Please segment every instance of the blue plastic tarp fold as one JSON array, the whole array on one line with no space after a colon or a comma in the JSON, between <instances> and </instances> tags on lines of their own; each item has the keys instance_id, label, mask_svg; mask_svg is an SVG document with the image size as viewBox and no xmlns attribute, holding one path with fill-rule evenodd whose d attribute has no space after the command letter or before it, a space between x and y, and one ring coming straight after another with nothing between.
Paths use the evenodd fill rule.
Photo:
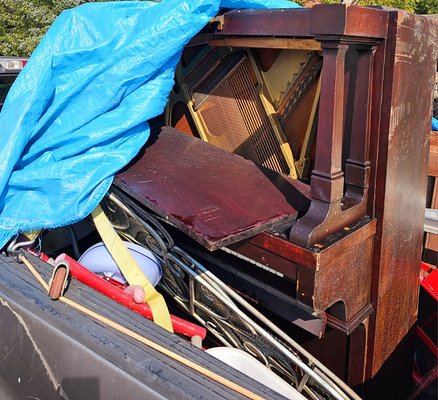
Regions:
<instances>
[{"instance_id":1,"label":"blue plastic tarp fold","mask_svg":"<svg viewBox=\"0 0 438 400\"><path fill-rule=\"evenodd\" d=\"M125 2L89 3L63 12L50 28L9 92L0 116L0 131L2 142L0 149L0 248L19 232L62 226L76 222L89 215L108 190L115 174L133 158L149 138L148 120L162 113L172 86L175 68L184 46L218 11L220 7L234 8L298 7L284 0L257 1L217 0L164 0L160 2Z\"/></svg>"}]
</instances>

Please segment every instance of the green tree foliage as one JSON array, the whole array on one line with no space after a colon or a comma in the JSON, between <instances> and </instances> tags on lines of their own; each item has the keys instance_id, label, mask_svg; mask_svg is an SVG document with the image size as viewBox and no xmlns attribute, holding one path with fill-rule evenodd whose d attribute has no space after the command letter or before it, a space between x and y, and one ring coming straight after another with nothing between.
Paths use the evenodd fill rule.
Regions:
<instances>
[{"instance_id":1,"label":"green tree foliage","mask_svg":"<svg viewBox=\"0 0 438 400\"><path fill-rule=\"evenodd\" d=\"M417 0L379 0L378 5L390 7L399 9L403 9L413 13L415 11ZM360 0L359 4L362 5L376 5L377 3L370 0Z\"/></svg>"},{"instance_id":2,"label":"green tree foliage","mask_svg":"<svg viewBox=\"0 0 438 400\"><path fill-rule=\"evenodd\" d=\"M357 4L365 6L384 6L393 8L406 10L412 13L423 14L434 14L438 13L438 0L360 0ZM333 4L338 3L342 0L319 0L318 2L325 4ZM307 0L294 0L301 4L305 5Z\"/></svg>"},{"instance_id":3,"label":"green tree foliage","mask_svg":"<svg viewBox=\"0 0 438 400\"><path fill-rule=\"evenodd\" d=\"M0 55L7 56L29 56L33 51L49 27L60 13L65 9L72 8L89 1L90 0L0 0ZM95 1L106 1L104 0L92 0Z\"/></svg>"},{"instance_id":4,"label":"green tree foliage","mask_svg":"<svg viewBox=\"0 0 438 400\"><path fill-rule=\"evenodd\" d=\"M399 9L403 9L408 11L412 13L423 14L431 14L438 13L438 0L381 0L377 1L367 0L360 0L359 5L380 5Z\"/></svg>"},{"instance_id":5,"label":"green tree foliage","mask_svg":"<svg viewBox=\"0 0 438 400\"><path fill-rule=\"evenodd\" d=\"M85 0L0 0L0 55L15 56L26 56L30 55L56 17L62 10L76 6L87 1Z\"/></svg>"},{"instance_id":6,"label":"green tree foliage","mask_svg":"<svg viewBox=\"0 0 438 400\"><path fill-rule=\"evenodd\" d=\"M29 54L39 41L46 30L46 26L52 22L52 12L48 9L47 5L37 4L33 1L27 0L18 1L14 0L0 0L0 54L5 55L25 55Z\"/></svg>"},{"instance_id":7,"label":"green tree foliage","mask_svg":"<svg viewBox=\"0 0 438 400\"><path fill-rule=\"evenodd\" d=\"M417 2L415 11L419 14L438 14L438 0L418 0Z\"/></svg>"},{"instance_id":8,"label":"green tree foliage","mask_svg":"<svg viewBox=\"0 0 438 400\"><path fill-rule=\"evenodd\" d=\"M48 28L62 10L74 7L86 2L88 0L0 0L0 55L11 56L29 56L41 39ZM359 4L366 5L381 5L408 10L408 11L426 14L438 13L438 0L360 0ZM320 0L324 3L337 3L341 0ZM302 4L306 0L297 0ZM103 0L93 0L96 1L105 1Z\"/></svg>"}]
</instances>

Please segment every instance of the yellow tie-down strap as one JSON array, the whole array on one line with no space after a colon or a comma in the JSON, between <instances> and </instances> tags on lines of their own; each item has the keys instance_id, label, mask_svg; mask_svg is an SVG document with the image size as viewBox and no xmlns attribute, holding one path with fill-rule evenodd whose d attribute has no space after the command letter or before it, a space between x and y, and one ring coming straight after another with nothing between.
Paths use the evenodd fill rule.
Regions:
<instances>
[{"instance_id":1,"label":"yellow tie-down strap","mask_svg":"<svg viewBox=\"0 0 438 400\"><path fill-rule=\"evenodd\" d=\"M156 324L173 333L173 329L168 309L162 294L158 293L143 273L135 260L115 230L103 211L99 204L92 213L92 218L101 237L103 242L118 266L124 276L130 285L138 285L142 287L145 293L145 301L151 309L153 315L153 319Z\"/></svg>"}]
</instances>

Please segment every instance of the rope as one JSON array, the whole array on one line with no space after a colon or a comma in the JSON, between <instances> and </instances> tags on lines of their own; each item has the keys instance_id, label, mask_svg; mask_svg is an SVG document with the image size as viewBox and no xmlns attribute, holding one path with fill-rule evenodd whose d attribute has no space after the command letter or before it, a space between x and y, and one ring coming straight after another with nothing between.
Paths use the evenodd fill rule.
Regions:
<instances>
[{"instance_id":1,"label":"rope","mask_svg":"<svg viewBox=\"0 0 438 400\"><path fill-rule=\"evenodd\" d=\"M104 324L121 332L147 346L193 370L210 379L252 400L262 400L262 397L243 387L211 371L164 347L117 323L91 310L72 300L63 296L58 299L65 303ZM35 268L26 258L23 254L20 259L26 266L47 292L49 287Z\"/></svg>"}]
</instances>

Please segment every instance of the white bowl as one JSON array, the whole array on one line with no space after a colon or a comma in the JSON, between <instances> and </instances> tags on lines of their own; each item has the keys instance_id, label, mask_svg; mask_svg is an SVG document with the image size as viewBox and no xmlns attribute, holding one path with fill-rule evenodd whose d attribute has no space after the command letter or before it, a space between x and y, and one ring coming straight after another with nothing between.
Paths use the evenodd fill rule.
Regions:
<instances>
[{"instance_id":1,"label":"white bowl","mask_svg":"<svg viewBox=\"0 0 438 400\"><path fill-rule=\"evenodd\" d=\"M109 252L103 242L99 242L85 251L78 261L78 262L91 271L97 274L110 277L122 283L128 283ZM159 262L152 252L136 244L124 241L130 252L144 274L154 287L158 283L162 275L162 270Z\"/></svg>"},{"instance_id":2,"label":"white bowl","mask_svg":"<svg viewBox=\"0 0 438 400\"><path fill-rule=\"evenodd\" d=\"M230 366L257 381L270 388L274 391L289 399L298 400L305 400L307 399L294 388L251 355L240 349L225 347L216 347L205 350L206 352Z\"/></svg>"}]
</instances>

